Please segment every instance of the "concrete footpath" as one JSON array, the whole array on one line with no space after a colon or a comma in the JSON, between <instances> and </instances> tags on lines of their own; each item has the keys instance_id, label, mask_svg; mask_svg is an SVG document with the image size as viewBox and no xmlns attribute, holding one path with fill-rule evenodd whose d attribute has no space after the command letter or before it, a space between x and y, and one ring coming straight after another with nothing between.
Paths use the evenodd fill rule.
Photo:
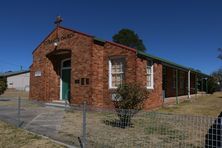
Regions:
<instances>
[{"instance_id":1,"label":"concrete footpath","mask_svg":"<svg viewBox=\"0 0 222 148\"><path fill-rule=\"evenodd\" d=\"M63 120L65 112L65 110L60 108L47 107L43 104L45 103L40 103L32 101L25 99L21 99L20 116L20 127L31 132L51 138L57 141L62 142L64 141L60 141L59 133L58 132ZM18 99L13 98L7 99L1 98L0 96L0 120L4 121L10 124L12 124L16 126L18 125L19 118L18 117ZM70 144L72 143L64 143L69 145L71 146L69 147L75 147L70 145Z\"/></svg>"}]
</instances>

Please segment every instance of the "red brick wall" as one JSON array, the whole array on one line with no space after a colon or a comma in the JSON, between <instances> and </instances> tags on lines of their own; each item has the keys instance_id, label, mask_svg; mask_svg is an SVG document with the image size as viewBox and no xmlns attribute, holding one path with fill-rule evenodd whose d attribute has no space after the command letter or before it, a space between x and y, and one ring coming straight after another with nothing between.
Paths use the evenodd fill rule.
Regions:
<instances>
[{"instance_id":1,"label":"red brick wall","mask_svg":"<svg viewBox=\"0 0 222 148\"><path fill-rule=\"evenodd\" d=\"M139 83L145 87L146 85L146 61L145 59L137 58L136 53L132 51L128 50L124 48L118 47L112 44L107 42L104 46L96 45L93 46L92 67L92 104L96 106L103 107L111 107L112 105L111 94L115 92L115 90L113 89L109 89L109 75L108 62L110 57L120 56L125 58L126 63L125 74L125 82L128 83L135 82ZM146 109L155 107L163 105L162 104L162 66L159 62L154 62L154 89L150 91L150 96L145 103L145 107Z\"/></svg>"},{"instance_id":2,"label":"red brick wall","mask_svg":"<svg viewBox=\"0 0 222 148\"><path fill-rule=\"evenodd\" d=\"M99 45L94 44L93 46L92 53L92 72L91 83L92 93L92 97L90 101L93 106L96 106L103 107L106 101L105 100L109 98L103 98L104 92L104 88L103 90L104 84L103 82L105 77L104 72L104 63L103 65L104 57L104 47Z\"/></svg>"},{"instance_id":3,"label":"red brick wall","mask_svg":"<svg viewBox=\"0 0 222 148\"><path fill-rule=\"evenodd\" d=\"M125 58L126 65L125 70L125 82L129 83L131 82L135 82L136 74L135 76L136 56L136 52L129 50L125 48L116 46L110 42L106 42L104 46L97 45L95 44L93 45L92 56L92 96L91 101L94 106L103 107L112 107L112 103L111 94L116 90L110 89L109 88L109 67L108 63L109 59L115 57L120 56L124 58Z\"/></svg>"},{"instance_id":4,"label":"red brick wall","mask_svg":"<svg viewBox=\"0 0 222 148\"><path fill-rule=\"evenodd\" d=\"M33 63L30 70L31 71L30 82L30 99L37 99L47 101L58 100L60 93L60 64L62 59L71 57L71 102L75 104L81 104L83 100L87 100L88 104L98 107L113 107L111 97L114 90L109 88L108 80L109 82L109 67L108 62L110 58L120 56L125 58L125 82L129 83L132 82L136 82L141 83L144 87L146 84L146 60L138 58L135 51L126 47L117 45L115 43L107 42L103 45L95 44L93 38L86 35L61 28L56 31L52 32L46 40L51 39L49 40L55 39L58 31L59 37L72 33L74 36L70 39L63 40L59 43L57 48L52 44L46 45L43 43L37 48L33 54ZM154 60L154 89L150 91L150 96L144 106L146 109L160 106L162 105L162 64ZM89 78L89 85L75 84L75 80L79 80L82 78ZM34 73L39 70L43 72L41 77L35 77ZM59 55L55 55L51 53L58 53L65 50L70 52L68 53Z\"/></svg>"},{"instance_id":5,"label":"red brick wall","mask_svg":"<svg viewBox=\"0 0 222 148\"><path fill-rule=\"evenodd\" d=\"M63 40L59 43L57 48L52 44L47 44L41 43L39 47L33 52L33 63L30 69L30 98L35 99L47 101L58 100L60 93L60 64L62 59L66 58L71 57L71 65L72 69L71 74L71 92L72 102L76 103L80 103L83 99L89 99L91 96L91 87L88 85L83 86L74 84L74 80L82 78L89 78L91 73L91 54L92 42L92 38L88 36L82 34L76 33L65 29L59 28L53 32L48 36L47 40L52 40L56 38L58 33L60 38L61 37L71 33L75 36L69 39ZM59 52L65 50L71 51L69 55L58 55L46 56L53 52ZM42 77L35 77L34 75L35 71L42 71Z\"/></svg>"},{"instance_id":6,"label":"red brick wall","mask_svg":"<svg viewBox=\"0 0 222 148\"><path fill-rule=\"evenodd\" d=\"M145 109L149 109L161 106L163 102L162 95L162 64L157 61L153 61L154 80L154 89L151 89L149 90L150 92L149 98L145 101L144 107ZM147 63L145 59L137 58L136 78L136 81L141 84L142 84L145 88L147 84L146 81L146 65Z\"/></svg>"},{"instance_id":7,"label":"red brick wall","mask_svg":"<svg viewBox=\"0 0 222 148\"><path fill-rule=\"evenodd\" d=\"M145 106L145 108L153 108L161 106L163 102L162 93L162 64L160 62L156 61L154 61L154 88L155 89L151 90L150 97L146 103Z\"/></svg>"}]
</instances>

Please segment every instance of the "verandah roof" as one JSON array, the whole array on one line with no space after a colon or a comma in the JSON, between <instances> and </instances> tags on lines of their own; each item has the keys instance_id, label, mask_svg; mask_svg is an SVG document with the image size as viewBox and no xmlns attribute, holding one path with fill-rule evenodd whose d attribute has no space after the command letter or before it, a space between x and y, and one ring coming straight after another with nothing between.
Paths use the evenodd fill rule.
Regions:
<instances>
[{"instance_id":1,"label":"verandah roof","mask_svg":"<svg viewBox=\"0 0 222 148\"><path fill-rule=\"evenodd\" d=\"M172 67L176 69L180 69L186 71L190 71L194 73L196 73L200 75L205 77L209 77L209 75L205 74L193 69L194 68L187 67L173 62L159 57L140 51L137 51L137 55L140 56L147 58L153 59L159 61L161 61L164 65Z\"/></svg>"}]
</instances>

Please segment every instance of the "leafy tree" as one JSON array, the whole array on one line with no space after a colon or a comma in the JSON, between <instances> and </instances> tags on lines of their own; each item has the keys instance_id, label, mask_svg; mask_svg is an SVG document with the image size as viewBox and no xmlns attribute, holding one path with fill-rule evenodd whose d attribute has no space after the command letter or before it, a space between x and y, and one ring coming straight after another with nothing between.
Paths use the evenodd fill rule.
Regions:
<instances>
[{"instance_id":1,"label":"leafy tree","mask_svg":"<svg viewBox=\"0 0 222 148\"><path fill-rule=\"evenodd\" d=\"M211 76L215 78L214 79L218 82L222 81L222 68L221 68L217 70L212 73Z\"/></svg>"},{"instance_id":2,"label":"leafy tree","mask_svg":"<svg viewBox=\"0 0 222 148\"><path fill-rule=\"evenodd\" d=\"M145 51L146 49L143 43L143 42L135 32L129 29L121 29L118 33L113 36L112 38L114 42L119 43L132 48L136 48L136 49L141 51Z\"/></svg>"},{"instance_id":3,"label":"leafy tree","mask_svg":"<svg viewBox=\"0 0 222 148\"><path fill-rule=\"evenodd\" d=\"M127 84L124 84L119 86L116 91L115 101L113 102L115 107L115 109L120 120L120 125L121 127L125 127L131 125L131 118L139 111L143 108L144 102L148 97L149 95L149 91L144 87L137 84L131 83Z\"/></svg>"},{"instance_id":4,"label":"leafy tree","mask_svg":"<svg viewBox=\"0 0 222 148\"><path fill-rule=\"evenodd\" d=\"M7 79L4 77L0 77L0 95L3 94L7 87Z\"/></svg>"},{"instance_id":5,"label":"leafy tree","mask_svg":"<svg viewBox=\"0 0 222 148\"><path fill-rule=\"evenodd\" d=\"M220 91L220 90L222 87L222 68L221 68L217 70L212 73L210 78L208 80L208 92L212 94L213 93L216 91Z\"/></svg>"},{"instance_id":6,"label":"leafy tree","mask_svg":"<svg viewBox=\"0 0 222 148\"><path fill-rule=\"evenodd\" d=\"M208 80L208 93L212 94L219 89L219 87L217 81L214 77L210 77Z\"/></svg>"}]
</instances>

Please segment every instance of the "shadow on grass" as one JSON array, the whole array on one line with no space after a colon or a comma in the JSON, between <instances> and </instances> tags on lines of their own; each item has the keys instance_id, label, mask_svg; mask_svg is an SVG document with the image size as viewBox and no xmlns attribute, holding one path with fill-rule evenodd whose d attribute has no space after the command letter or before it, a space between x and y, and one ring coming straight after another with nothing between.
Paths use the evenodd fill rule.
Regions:
<instances>
[{"instance_id":1,"label":"shadow on grass","mask_svg":"<svg viewBox=\"0 0 222 148\"><path fill-rule=\"evenodd\" d=\"M0 98L0 101L10 101L10 99Z\"/></svg>"},{"instance_id":2,"label":"shadow on grass","mask_svg":"<svg viewBox=\"0 0 222 148\"><path fill-rule=\"evenodd\" d=\"M205 148L218 147L222 148L220 147L222 147L222 111L215 120L214 122L210 127L207 134L205 136Z\"/></svg>"},{"instance_id":3,"label":"shadow on grass","mask_svg":"<svg viewBox=\"0 0 222 148\"><path fill-rule=\"evenodd\" d=\"M124 122L120 120L114 119L116 120L103 120L103 123L109 126L115 127L122 128L124 129L128 127L132 128L135 126L130 122Z\"/></svg>"}]
</instances>

